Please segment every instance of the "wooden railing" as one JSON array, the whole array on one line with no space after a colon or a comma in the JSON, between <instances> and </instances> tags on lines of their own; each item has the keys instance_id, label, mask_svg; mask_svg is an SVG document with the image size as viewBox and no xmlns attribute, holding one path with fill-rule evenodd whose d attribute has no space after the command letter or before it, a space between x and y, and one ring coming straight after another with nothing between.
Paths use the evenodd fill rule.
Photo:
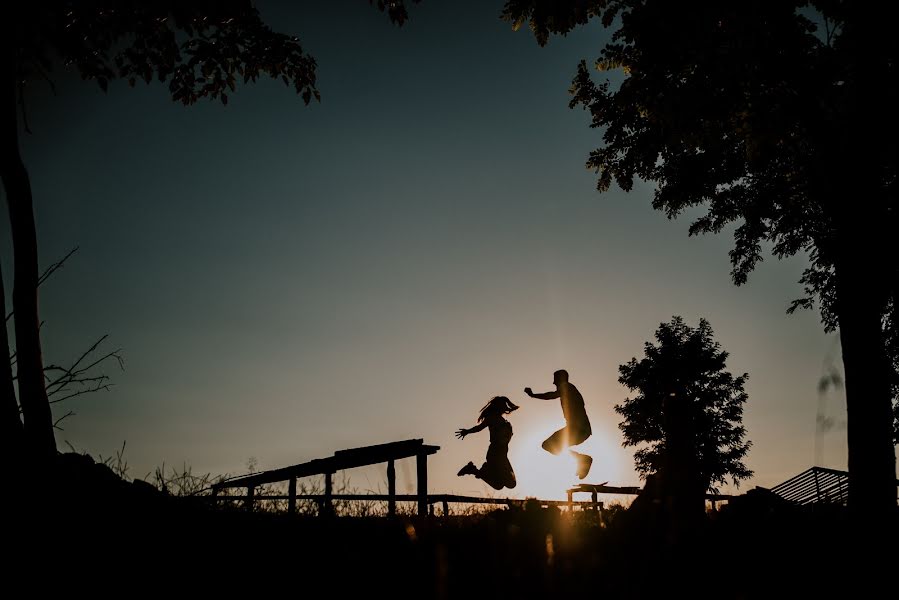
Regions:
<instances>
[{"instance_id":1,"label":"wooden railing","mask_svg":"<svg viewBox=\"0 0 899 600\"><path fill-rule=\"evenodd\" d=\"M625 487L613 486L609 486L607 482L600 484L580 484L567 490L568 502L572 504L574 493L591 493L591 503L596 504L598 499L598 494L631 495L639 495L643 488L632 486ZM713 508L717 508L717 502L730 500L733 496L720 494L706 494L705 499L711 502Z\"/></svg>"},{"instance_id":2,"label":"wooden railing","mask_svg":"<svg viewBox=\"0 0 899 600\"><path fill-rule=\"evenodd\" d=\"M323 515L330 513L324 507L334 501L367 501L394 502L394 507L396 502L419 502L419 495L398 494L332 494L328 496L324 494L266 495L254 495L250 497L242 495L226 495L218 494L208 497L214 501L239 501L243 503L265 501L286 501L310 500L318 504ZM550 500L531 498L520 499L508 498L493 498L448 494L433 494L427 496L426 503L428 507L427 514L434 515L434 505L442 505L442 515L449 516L449 504L485 504L515 506L521 507L528 503L535 503L543 507L567 507L572 511L574 507L603 511L603 502L590 501Z\"/></svg>"},{"instance_id":3,"label":"wooden railing","mask_svg":"<svg viewBox=\"0 0 899 600\"><path fill-rule=\"evenodd\" d=\"M395 492L396 485L395 461L405 458L416 457L417 492L415 496L420 516L428 513L427 477L427 457L439 451L439 446L425 445L420 438L402 441L338 451L332 456L282 468L233 478L213 485L211 489L212 497L219 497L223 490L231 488L246 488L247 492L243 499L247 508L252 508L258 485L288 481L288 512L295 513L298 496L296 492L298 478L323 475L325 491L321 503L322 511L327 512L332 510L332 500L336 498L332 491L332 476L337 471L387 462L388 493L386 497L388 504L388 514L395 514L395 506L398 497ZM233 497L224 496L227 500Z\"/></svg>"}]
</instances>

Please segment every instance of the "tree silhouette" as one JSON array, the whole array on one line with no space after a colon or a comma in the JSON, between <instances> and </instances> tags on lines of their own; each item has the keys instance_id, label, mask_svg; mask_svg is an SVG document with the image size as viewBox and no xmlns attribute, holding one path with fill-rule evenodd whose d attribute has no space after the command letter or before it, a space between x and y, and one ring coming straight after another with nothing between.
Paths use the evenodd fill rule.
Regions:
<instances>
[{"instance_id":1,"label":"tree silhouette","mask_svg":"<svg viewBox=\"0 0 899 600\"><path fill-rule=\"evenodd\" d=\"M692 207L704 206L708 211L691 224L690 234L717 233L734 223L735 246L730 253L735 284L743 284L768 247L777 258L808 252L811 263L801 280L808 295L789 308L810 307L817 301L826 329L840 328L847 398L851 504L859 509L857 515L875 519L890 518L896 504L892 398L897 389L896 309L899 302L899 247L893 240L897 226L897 143L897 56L891 20L863 3L812 1L675 2L624 0L508 0L502 15L516 27L528 23L542 45L551 33L564 33L596 16L615 31L595 64L600 71L621 70L621 83L595 82L583 60L573 81L571 107L582 106L591 114L591 126L602 130L604 146L592 152L586 165L598 173L598 189L605 192L613 182L628 192L637 178L657 183L652 206L673 218Z\"/></svg>"},{"instance_id":2,"label":"tree silhouette","mask_svg":"<svg viewBox=\"0 0 899 600\"><path fill-rule=\"evenodd\" d=\"M61 403L82 395L111 389L111 378L100 370L106 363L113 360L117 362L120 369L124 370L124 362L120 348L109 351L101 348L108 337L104 335L98 339L69 364L49 364L44 366L44 386L50 405ZM3 403L4 408L16 408L17 404L12 382L17 378L15 374L18 361L18 354L14 349L9 357L9 361L0 373L9 369L9 386L5 389L12 401ZM38 279L38 289L55 273L80 249L76 246L63 257L45 269ZM23 412L19 408L14 420L10 414L7 419L13 426L17 426L15 432L19 438L7 441L14 450L21 441L22 425L19 415ZM60 417L55 418L53 424L54 429L62 429L58 424L76 413L70 410ZM5 318L6 323L15 315L12 311ZM3 290L0 284L0 305L3 299ZM4 337L0 343L5 343L9 347L8 337ZM5 325L2 334L7 335ZM1 375L0 380L6 380Z\"/></svg>"},{"instance_id":3,"label":"tree silhouette","mask_svg":"<svg viewBox=\"0 0 899 600\"><path fill-rule=\"evenodd\" d=\"M18 399L25 423L19 420L11 372L0 366L0 399L3 403L0 430L6 452L22 450L32 460L42 460L56 453L52 416L47 396L39 331L37 238L30 181L19 150L19 117L24 116L23 87L31 81L48 80L55 64L78 72L84 80L93 80L105 91L112 79L124 79L133 87L137 81L167 83L173 100L189 105L206 98L228 104L228 95L239 86L265 76L282 80L307 102L318 98L315 60L305 52L296 37L272 31L249 0L128 2L110 0L64 1L48 0L13 4L5 8L0 31L0 171L9 209L14 255L13 307L15 314L14 327L18 361ZM400 26L408 17L403 0L369 0Z\"/></svg>"},{"instance_id":4,"label":"tree silhouette","mask_svg":"<svg viewBox=\"0 0 899 600\"><path fill-rule=\"evenodd\" d=\"M748 397L743 387L749 375L734 376L725 370L728 355L713 338L713 332L709 322L702 318L696 328L690 327L679 316L659 326L655 333L656 343L645 343L645 356L639 360L634 358L619 367L619 382L636 394L614 407L624 420L618 425L624 435L624 446L638 447L635 456L636 469L642 475L661 474L663 482L675 475L670 470L692 471L685 476L695 483L701 494L729 479L735 484L753 474L742 462L751 444L743 439L746 433L742 423L743 406Z\"/></svg>"}]
</instances>

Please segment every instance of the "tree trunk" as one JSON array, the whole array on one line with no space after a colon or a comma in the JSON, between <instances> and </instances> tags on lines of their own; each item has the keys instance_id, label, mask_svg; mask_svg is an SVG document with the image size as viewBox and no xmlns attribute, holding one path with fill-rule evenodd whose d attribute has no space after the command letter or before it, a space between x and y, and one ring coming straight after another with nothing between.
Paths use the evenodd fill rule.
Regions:
<instances>
[{"instance_id":1,"label":"tree trunk","mask_svg":"<svg viewBox=\"0 0 899 600\"><path fill-rule=\"evenodd\" d=\"M661 480L663 487L663 500L668 520L668 544L679 545L689 540L696 531L704 515L704 495L706 490L701 487L692 406L694 399L684 390L680 390L663 399L662 407L665 431L665 457Z\"/></svg>"},{"instance_id":2,"label":"tree trunk","mask_svg":"<svg viewBox=\"0 0 899 600\"><path fill-rule=\"evenodd\" d=\"M19 397L24 417L24 431L29 459L38 461L48 458L56 453L52 416L45 388L39 326L37 285L38 277L37 243L30 182L19 151L15 36L12 30L15 26L14 19L6 19L1 32L3 45L0 60L0 171L9 209L14 255L14 276L13 299Z\"/></svg>"},{"instance_id":3,"label":"tree trunk","mask_svg":"<svg viewBox=\"0 0 899 600\"><path fill-rule=\"evenodd\" d=\"M19 409L15 394L11 365L7 357L7 361L0 359L0 440L3 456L11 458L13 463L17 465L24 439L24 429L19 414ZM5 320L0 329L0 346L9 357L9 343L6 323ZM3 311L2 317L5 318L6 313L5 292L2 277L2 272L0 272L0 305Z\"/></svg>"},{"instance_id":4,"label":"tree trunk","mask_svg":"<svg viewBox=\"0 0 899 600\"><path fill-rule=\"evenodd\" d=\"M876 258L869 257L856 260L847 260L838 265L836 273L837 293L837 308L845 373L847 414L848 458L850 496L850 508L854 514L874 524L887 522L893 518L897 504L896 467L892 433L892 408L890 384L890 369L884 341L881 318L884 306L878 277L885 277L869 264Z\"/></svg>"},{"instance_id":5,"label":"tree trunk","mask_svg":"<svg viewBox=\"0 0 899 600\"><path fill-rule=\"evenodd\" d=\"M850 475L850 506L855 517L868 523L871 531L890 531L886 526L896 513L896 467L892 431L892 407L890 383L890 364L885 344L882 319L896 275L895 216L890 207L895 204L886 173L893 170L896 120L890 88L883 83L895 69L889 65L895 58L895 41L890 20L860 3L851 3L847 4L846 20L840 42L849 47L850 69L854 92L849 98L842 134L835 188L841 213L835 223L839 231L841 246L835 265L837 314L841 338L847 401L848 464Z\"/></svg>"}]
</instances>

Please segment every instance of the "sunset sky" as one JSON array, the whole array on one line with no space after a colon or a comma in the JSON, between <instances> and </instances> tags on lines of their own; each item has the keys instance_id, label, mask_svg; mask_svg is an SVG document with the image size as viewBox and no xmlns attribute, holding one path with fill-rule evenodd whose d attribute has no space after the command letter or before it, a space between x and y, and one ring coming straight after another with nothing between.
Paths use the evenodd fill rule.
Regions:
<instances>
[{"instance_id":1,"label":"sunset sky","mask_svg":"<svg viewBox=\"0 0 899 600\"><path fill-rule=\"evenodd\" d=\"M57 96L38 84L29 93L28 118L32 133L22 140L32 179L42 266L49 265L77 245L81 250L40 289L45 362L68 363L102 334L124 351L125 372L108 366L115 388L54 407L57 415L74 410L56 439L95 456L110 456L125 442L131 476L142 477L160 465L190 465L195 472L242 473L252 456L264 470L326 456L340 449L414 438L442 447L430 460L430 488L436 492L500 495L474 478L455 477L462 464L482 461L489 441L486 431L458 441L452 432L475 424L479 409L493 395L507 395L522 408L508 417L515 428L509 455L520 482L511 495L559 498L575 480L572 466L541 451L541 440L563 424L559 403L529 399L522 389L551 390L553 371L564 367L585 398L595 435L581 447L596 459L588 482L636 485L631 449L623 449L614 406L628 395L618 379L618 366L641 352L660 323L680 314L692 325L707 317L734 373L749 372L744 422L753 445L746 461L756 476L742 487L774 485L812 465L846 467L843 395L838 390L819 397L818 382L830 364L841 366L837 336L824 334L816 311L785 315L790 300L799 297L804 258L762 262L745 287L736 288L729 278L730 233L689 239L689 216L673 222L651 208L651 185L599 195L584 160L602 141L583 111L569 109L567 90L579 59L595 59L607 35L597 23L539 49L529 31L515 32L497 17L503 2L429 0L411 8L411 20L400 30L363 0L323 3L258 2L263 17L274 29L297 36L317 60L321 103L306 107L288 87L268 80L239 88L226 107L214 102L187 108L172 102L164 85L112 85L108 94L57 71ZM350 485L361 491L386 489L383 468L348 471ZM0 241L7 298L12 288L11 244L5 219ZM414 490L414 464L398 464L399 492ZM817 405L836 427L816 436Z\"/></svg>"}]
</instances>

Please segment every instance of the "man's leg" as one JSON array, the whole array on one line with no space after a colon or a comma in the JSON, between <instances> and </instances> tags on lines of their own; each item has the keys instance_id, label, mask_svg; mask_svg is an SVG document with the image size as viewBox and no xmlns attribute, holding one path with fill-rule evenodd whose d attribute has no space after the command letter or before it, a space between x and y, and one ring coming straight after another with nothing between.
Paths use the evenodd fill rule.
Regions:
<instances>
[{"instance_id":1,"label":"man's leg","mask_svg":"<svg viewBox=\"0 0 899 600\"><path fill-rule=\"evenodd\" d=\"M569 449L569 453L574 456L577 462L577 469L576 474L579 479L584 479L589 472L592 465L593 460L591 456L577 452L573 450Z\"/></svg>"},{"instance_id":2,"label":"man's leg","mask_svg":"<svg viewBox=\"0 0 899 600\"><path fill-rule=\"evenodd\" d=\"M559 455L564 448L568 446L568 432L567 427L557 431L544 441L541 448L554 455Z\"/></svg>"},{"instance_id":3,"label":"man's leg","mask_svg":"<svg viewBox=\"0 0 899 600\"><path fill-rule=\"evenodd\" d=\"M569 438L570 446L575 446L580 444L588 439L592 433L589 424L575 423L574 426L569 425L570 433ZM593 460L591 456L577 452L569 448L570 454L575 457L577 464L576 474L579 479L584 479L589 472L592 465Z\"/></svg>"}]
</instances>

